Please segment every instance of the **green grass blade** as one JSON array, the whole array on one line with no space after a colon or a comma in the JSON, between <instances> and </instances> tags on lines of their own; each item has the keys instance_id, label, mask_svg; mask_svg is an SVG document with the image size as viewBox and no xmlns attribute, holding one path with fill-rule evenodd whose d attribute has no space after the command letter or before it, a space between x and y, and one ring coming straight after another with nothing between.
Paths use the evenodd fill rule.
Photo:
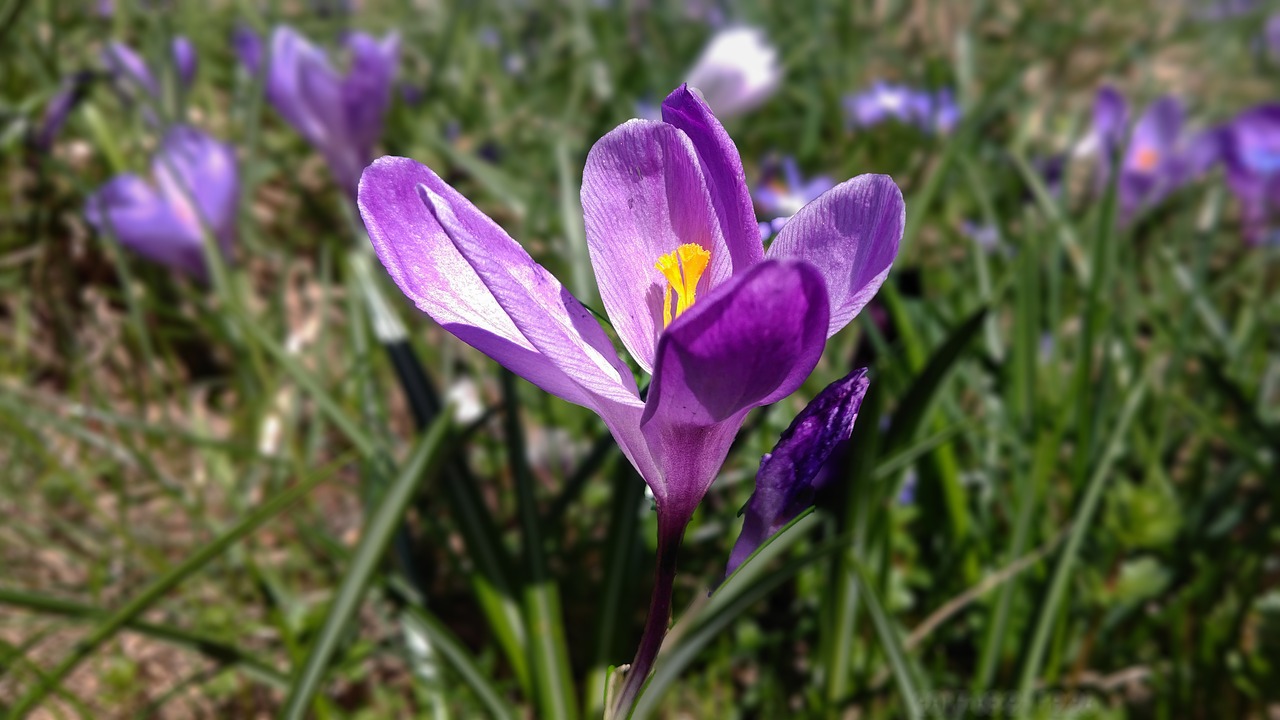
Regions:
<instances>
[{"instance_id":1,"label":"green grass blade","mask_svg":"<svg viewBox=\"0 0 1280 720\"><path fill-rule=\"evenodd\" d=\"M922 717L921 703L907 654L903 646L900 631L890 620L883 606L875 593L865 567L855 558L849 557L849 564L859 588L860 595L866 604L868 613L889 663L892 674L907 710L907 716L914 719Z\"/></svg>"},{"instance_id":2,"label":"green grass blade","mask_svg":"<svg viewBox=\"0 0 1280 720\"><path fill-rule=\"evenodd\" d=\"M342 582L330 606L323 626L312 646L303 666L295 675L281 717L290 720L301 720L319 688L343 634L352 621L405 512L424 477L436 468L443 455L441 449L450 433L449 415L443 414L423 436L414 452L402 467L398 476L391 484L373 512L369 514L360 542Z\"/></svg>"},{"instance_id":3,"label":"green grass blade","mask_svg":"<svg viewBox=\"0 0 1280 720\"><path fill-rule=\"evenodd\" d=\"M199 653L220 664L241 670L248 676L278 688L286 688L289 680L284 674L240 648L214 637L176 627L132 619L125 623L124 629ZM45 614L59 616L75 620L101 622L107 618L108 612L95 607L60 598L54 598L18 590L0 588L0 604Z\"/></svg>"},{"instance_id":4,"label":"green grass blade","mask_svg":"<svg viewBox=\"0 0 1280 720\"><path fill-rule=\"evenodd\" d=\"M525 559L529 574L524 591L524 601L529 644L529 656L536 699L542 716L571 720L578 715L557 584L547 569L532 475L526 461L524 437L516 395L515 376L505 370L502 374L506 426L507 450L517 489L517 500L523 537Z\"/></svg>"},{"instance_id":5,"label":"green grass blade","mask_svg":"<svg viewBox=\"0 0 1280 720\"><path fill-rule=\"evenodd\" d=\"M152 582L149 586L100 624L85 638L77 643L74 650L30 692L15 703L10 712L10 720L21 720L29 713L86 658L123 628L161 599L168 592L222 554L234 543L287 508L314 488L331 477L330 473L318 473L295 486L280 492L180 564Z\"/></svg>"},{"instance_id":6,"label":"green grass blade","mask_svg":"<svg viewBox=\"0 0 1280 720\"><path fill-rule=\"evenodd\" d=\"M1105 450L1089 481L1084 497L1072 522L1071 530L1056 567L1036 625L1030 649L1022 667L1016 708L1031 709L1031 695L1045 657L1048 642L1059 617L1059 610L1083 539L1090 526L1112 467L1120 453L1122 442L1145 395L1147 383L1143 375L1128 393Z\"/></svg>"},{"instance_id":7,"label":"green grass blade","mask_svg":"<svg viewBox=\"0 0 1280 720\"><path fill-rule=\"evenodd\" d=\"M413 630L426 637L477 696L489 711L492 717L502 720L515 720L521 716L503 697L501 692L493 685L485 671L478 666L469 651L441 621L420 608L409 606L404 609L403 621Z\"/></svg>"}]
</instances>

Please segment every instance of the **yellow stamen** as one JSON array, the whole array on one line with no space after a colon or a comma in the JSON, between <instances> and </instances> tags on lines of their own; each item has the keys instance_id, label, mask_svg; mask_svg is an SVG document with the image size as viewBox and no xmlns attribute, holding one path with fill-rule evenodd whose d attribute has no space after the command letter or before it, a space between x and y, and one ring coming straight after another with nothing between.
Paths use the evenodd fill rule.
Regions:
<instances>
[{"instance_id":1,"label":"yellow stamen","mask_svg":"<svg viewBox=\"0 0 1280 720\"><path fill-rule=\"evenodd\" d=\"M1138 149L1135 155L1134 162L1137 169L1142 172L1149 172L1155 169L1159 161L1160 157L1159 152L1154 149L1147 147Z\"/></svg>"},{"instance_id":2,"label":"yellow stamen","mask_svg":"<svg viewBox=\"0 0 1280 720\"><path fill-rule=\"evenodd\" d=\"M673 319L671 296L673 292L676 296L676 305L674 317L678 317L695 302L697 284L710 262L710 253L698 244L688 243L678 247L675 251L662 256L657 261L655 266L668 281L668 288L664 290L663 327L667 327Z\"/></svg>"}]
</instances>

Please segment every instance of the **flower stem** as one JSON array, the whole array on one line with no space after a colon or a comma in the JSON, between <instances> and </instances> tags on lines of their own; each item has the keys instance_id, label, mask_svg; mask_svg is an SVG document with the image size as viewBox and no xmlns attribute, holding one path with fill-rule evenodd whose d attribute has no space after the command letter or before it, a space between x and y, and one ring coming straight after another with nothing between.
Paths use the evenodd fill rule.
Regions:
<instances>
[{"instance_id":1,"label":"flower stem","mask_svg":"<svg viewBox=\"0 0 1280 720\"><path fill-rule=\"evenodd\" d=\"M650 673L662 645L670 618L677 556L689 518L683 515L673 518L667 517L659 508L657 560L654 587L649 610L637 652L628 670L611 717L616 719L627 718L632 710L634 703Z\"/></svg>"}]
</instances>

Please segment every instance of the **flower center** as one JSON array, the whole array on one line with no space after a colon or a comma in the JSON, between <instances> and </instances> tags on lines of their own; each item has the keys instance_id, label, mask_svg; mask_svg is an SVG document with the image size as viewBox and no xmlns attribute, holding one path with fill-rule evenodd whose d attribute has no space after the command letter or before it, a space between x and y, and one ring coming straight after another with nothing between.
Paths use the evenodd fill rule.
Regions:
<instances>
[{"instance_id":1,"label":"flower center","mask_svg":"<svg viewBox=\"0 0 1280 720\"><path fill-rule=\"evenodd\" d=\"M674 251L660 257L654 265L668 281L668 286L663 293L663 308L664 330L673 320L695 303L697 285L710 260L710 253L698 244L687 243L680 246ZM672 305L672 292L676 297L676 307L673 316Z\"/></svg>"},{"instance_id":2,"label":"flower center","mask_svg":"<svg viewBox=\"0 0 1280 720\"><path fill-rule=\"evenodd\" d=\"M1149 147L1144 147L1137 150L1134 159L1134 164L1137 170L1141 172L1150 172L1155 169L1160 159L1160 153L1154 149Z\"/></svg>"}]
</instances>

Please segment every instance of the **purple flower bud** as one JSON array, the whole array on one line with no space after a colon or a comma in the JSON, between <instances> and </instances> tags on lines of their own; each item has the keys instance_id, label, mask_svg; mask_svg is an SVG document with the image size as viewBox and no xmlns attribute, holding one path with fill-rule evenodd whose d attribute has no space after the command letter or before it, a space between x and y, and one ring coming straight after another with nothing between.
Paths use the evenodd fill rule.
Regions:
<instances>
[{"instance_id":1,"label":"purple flower bud","mask_svg":"<svg viewBox=\"0 0 1280 720\"><path fill-rule=\"evenodd\" d=\"M135 99L139 89L154 98L160 95L159 85L143 58L132 49L124 44L112 41L103 51L102 60L118 89L131 99Z\"/></svg>"},{"instance_id":2,"label":"purple flower bud","mask_svg":"<svg viewBox=\"0 0 1280 720\"><path fill-rule=\"evenodd\" d=\"M232 33L232 45L236 55L251 75L256 75L261 68L263 49L263 44L259 35L250 28L243 26L239 26Z\"/></svg>"},{"instance_id":3,"label":"purple flower bud","mask_svg":"<svg viewBox=\"0 0 1280 720\"><path fill-rule=\"evenodd\" d=\"M86 218L97 229L140 255L202 280L208 276L202 247L205 232L210 232L224 253L229 251L234 241L238 194L238 180L234 152L231 147L187 126L174 126L164 138L152 164L153 184L134 174L119 175L90 196L86 204Z\"/></svg>"},{"instance_id":4,"label":"purple flower bud","mask_svg":"<svg viewBox=\"0 0 1280 720\"><path fill-rule=\"evenodd\" d=\"M128 102L138 102L143 94L156 101L162 96L161 85L157 79L158 75L136 51L120 42L111 42L103 51L102 60L117 89ZM180 36L174 38L171 48L174 71L181 86L188 86L194 78L197 64L197 56L194 46L188 38Z\"/></svg>"},{"instance_id":5,"label":"purple flower bud","mask_svg":"<svg viewBox=\"0 0 1280 720\"><path fill-rule=\"evenodd\" d=\"M179 36L174 38L172 45L172 49L175 66L180 84L185 87L190 85L193 81L197 70L197 55L193 44L186 36Z\"/></svg>"},{"instance_id":6,"label":"purple flower bud","mask_svg":"<svg viewBox=\"0 0 1280 720\"><path fill-rule=\"evenodd\" d=\"M81 72L64 78L59 89L46 106L40 122L31 139L32 146L42 152L46 152L52 147L54 138L61 129L75 107L83 99L86 90L92 79L92 74L88 72Z\"/></svg>"},{"instance_id":7,"label":"purple flower bud","mask_svg":"<svg viewBox=\"0 0 1280 720\"><path fill-rule=\"evenodd\" d=\"M725 576L731 573L770 537L812 504L814 495L824 482L824 468L838 446L849 440L864 396L869 386L866 368L860 368L825 388L801 411L781 436L773 451L763 456L757 476L755 490L746 507L744 525L730 556Z\"/></svg>"}]
</instances>

